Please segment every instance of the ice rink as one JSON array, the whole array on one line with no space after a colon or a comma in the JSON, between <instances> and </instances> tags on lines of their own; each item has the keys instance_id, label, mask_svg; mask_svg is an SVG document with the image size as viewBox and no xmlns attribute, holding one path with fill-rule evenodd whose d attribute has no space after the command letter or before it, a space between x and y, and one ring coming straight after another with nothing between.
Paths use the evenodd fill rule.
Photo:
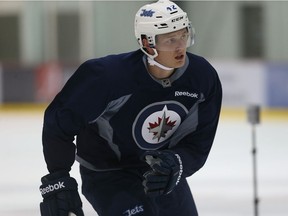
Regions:
<instances>
[{"instance_id":1,"label":"ice rink","mask_svg":"<svg viewBox=\"0 0 288 216\"><path fill-rule=\"evenodd\" d=\"M235 118L221 118L214 144L209 157L204 167L193 176L188 179L197 205L200 216L253 216L252 153L251 125L242 116ZM0 166L1 170L0 185L0 216L39 216L39 204L41 197L39 192L40 178L47 173L42 154L41 140L42 118L43 113L38 110L34 112L0 112L0 142L1 148L0 155L1 161ZM287 117L283 119L264 119L256 128L256 136L258 172L259 216L288 216L288 122ZM97 215L83 197L84 211L88 216ZM81 184L78 172L78 164L74 164L71 175Z\"/></svg>"}]
</instances>

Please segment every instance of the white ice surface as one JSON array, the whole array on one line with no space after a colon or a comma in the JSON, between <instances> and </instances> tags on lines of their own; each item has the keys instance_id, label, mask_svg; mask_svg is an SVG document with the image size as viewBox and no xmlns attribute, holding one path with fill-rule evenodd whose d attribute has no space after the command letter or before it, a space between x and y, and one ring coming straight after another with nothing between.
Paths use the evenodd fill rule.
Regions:
<instances>
[{"instance_id":1,"label":"white ice surface","mask_svg":"<svg viewBox=\"0 0 288 216\"><path fill-rule=\"evenodd\" d=\"M204 167L193 176L188 179L197 205L200 216L253 216L252 152L251 125L244 121L222 120L220 124L211 153ZM6 114L0 113L0 168L1 172L0 183L0 216L39 216L39 204L41 197L38 189L40 184L40 177L47 173L45 163L42 154L41 140L42 120L42 113L28 114L10 113ZM288 122L262 122L256 129L257 161L258 174L259 216L288 216ZM82 197L85 212L87 216L97 215L92 209L89 203ZM75 163L71 174L81 183L78 171L78 164Z\"/></svg>"}]
</instances>

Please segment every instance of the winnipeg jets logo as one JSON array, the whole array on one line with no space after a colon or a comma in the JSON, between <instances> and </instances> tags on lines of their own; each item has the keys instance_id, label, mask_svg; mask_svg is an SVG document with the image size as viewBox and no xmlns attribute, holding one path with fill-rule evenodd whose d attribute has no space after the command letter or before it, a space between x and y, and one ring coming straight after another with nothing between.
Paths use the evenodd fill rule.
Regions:
<instances>
[{"instance_id":1,"label":"winnipeg jets logo","mask_svg":"<svg viewBox=\"0 0 288 216\"><path fill-rule=\"evenodd\" d=\"M134 140L138 146L142 149L149 150L156 149L160 148L165 145L169 142L169 138L173 135L185 117L188 112L184 106L178 102L174 101L166 101L152 104L146 107L139 113L134 122L132 131Z\"/></svg>"},{"instance_id":2,"label":"winnipeg jets logo","mask_svg":"<svg viewBox=\"0 0 288 216\"><path fill-rule=\"evenodd\" d=\"M155 12L156 11L150 10L142 9L142 13L140 14L141 18L142 16L147 17L152 17Z\"/></svg>"},{"instance_id":3,"label":"winnipeg jets logo","mask_svg":"<svg viewBox=\"0 0 288 216\"><path fill-rule=\"evenodd\" d=\"M166 117L166 115L167 107L165 106L163 110L163 114L161 118L159 117L158 116L158 121L154 123L149 123L149 128L148 126L149 132L149 133L153 133L154 137L151 139L157 139L158 143L161 137L165 138L168 131L172 130L175 125L176 121L170 121L170 117Z\"/></svg>"}]
</instances>

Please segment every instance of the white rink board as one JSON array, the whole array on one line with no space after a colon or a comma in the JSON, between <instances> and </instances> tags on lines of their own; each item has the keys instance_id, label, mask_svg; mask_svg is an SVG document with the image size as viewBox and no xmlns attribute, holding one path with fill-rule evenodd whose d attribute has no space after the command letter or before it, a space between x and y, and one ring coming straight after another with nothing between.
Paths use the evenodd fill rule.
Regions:
<instances>
[{"instance_id":1,"label":"white rink board","mask_svg":"<svg viewBox=\"0 0 288 216\"><path fill-rule=\"evenodd\" d=\"M251 143L251 129L249 124L243 121L226 120L220 122L218 131L213 148L205 166L197 173L188 179L193 192L194 198L198 207L199 215L204 216L253 216L252 166ZM41 197L39 192L40 178L47 173L42 154L41 140L42 118L42 113L28 114L0 113L0 143L1 147L0 156L1 160L0 167L1 171L0 186L0 215L11 216L39 216L39 204ZM258 160L259 206L259 215L264 216L288 216L288 174L287 170L288 158L288 130L288 122L272 122L261 123L256 129L257 137ZM85 214L89 216L96 215L83 197ZM78 171L78 164L75 164L71 174L80 182L80 177Z\"/></svg>"},{"instance_id":2,"label":"white rink board","mask_svg":"<svg viewBox=\"0 0 288 216\"><path fill-rule=\"evenodd\" d=\"M241 107L246 106L252 104L257 104L263 106L267 106L267 95L265 94L267 90L266 81L266 68L264 62L250 61L216 61L211 63L217 71L222 84L223 92L223 104L226 106L237 107Z\"/></svg>"}]
</instances>

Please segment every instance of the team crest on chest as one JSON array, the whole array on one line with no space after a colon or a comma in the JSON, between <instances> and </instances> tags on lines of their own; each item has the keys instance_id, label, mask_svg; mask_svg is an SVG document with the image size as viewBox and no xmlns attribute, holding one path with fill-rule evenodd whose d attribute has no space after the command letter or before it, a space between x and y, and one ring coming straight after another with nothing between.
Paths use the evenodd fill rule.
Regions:
<instances>
[{"instance_id":1,"label":"team crest on chest","mask_svg":"<svg viewBox=\"0 0 288 216\"><path fill-rule=\"evenodd\" d=\"M179 126L185 117L188 112L184 106L178 102L174 101L166 101L152 104L146 107L139 113L134 122L132 131L133 133L134 140L138 146L142 149L147 150L157 149L167 144L168 140L172 136Z\"/></svg>"}]
</instances>

